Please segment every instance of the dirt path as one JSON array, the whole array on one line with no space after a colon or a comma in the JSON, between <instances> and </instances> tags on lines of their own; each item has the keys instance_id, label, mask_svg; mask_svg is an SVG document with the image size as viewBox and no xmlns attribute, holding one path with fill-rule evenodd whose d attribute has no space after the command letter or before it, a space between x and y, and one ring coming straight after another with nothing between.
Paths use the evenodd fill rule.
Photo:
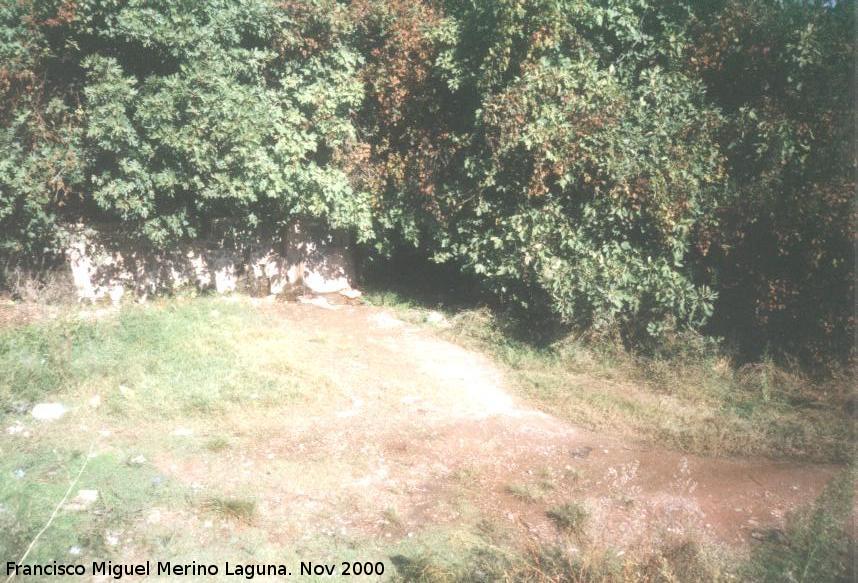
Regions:
<instances>
[{"instance_id":1,"label":"dirt path","mask_svg":"<svg viewBox=\"0 0 858 583\"><path fill-rule=\"evenodd\" d=\"M316 402L288 405L249 420L237 411L223 425L239 445L218 456L162 460L165 471L190 483L217 483L222 490L256 495L268 535L285 543L306 534L306 525L315 524L323 532L397 540L430 528L456 528L488 519L532 540L548 540L559 536L546 511L571 500L582 504L590 514L588 538L617 547L640 544L692 530L698 535L734 545L781 526L786 513L814 499L836 468L755 460L704 459L583 430L526 406L505 387L503 373L483 356L434 337L430 331L401 322L388 312L363 306L338 306L336 310L290 304L263 305L273 324L304 330L306 342L282 349L295 351L301 374L323 375L333 391Z\"/></svg>"}]
</instances>

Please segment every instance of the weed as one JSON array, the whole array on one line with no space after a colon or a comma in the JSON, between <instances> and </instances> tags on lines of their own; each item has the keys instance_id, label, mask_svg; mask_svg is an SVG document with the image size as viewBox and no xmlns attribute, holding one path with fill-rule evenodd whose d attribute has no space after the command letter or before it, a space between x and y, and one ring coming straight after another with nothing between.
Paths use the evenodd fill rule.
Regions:
<instances>
[{"instance_id":1,"label":"weed","mask_svg":"<svg viewBox=\"0 0 858 583\"><path fill-rule=\"evenodd\" d=\"M510 484L505 488L506 492L517 498L526 502L533 503L537 502L543 499L545 494L542 487L524 484Z\"/></svg>"},{"instance_id":2,"label":"weed","mask_svg":"<svg viewBox=\"0 0 858 583\"><path fill-rule=\"evenodd\" d=\"M546 515L551 519L560 530L578 535L582 534L586 524L589 514L585 508L580 503L570 502L550 509Z\"/></svg>"},{"instance_id":3,"label":"weed","mask_svg":"<svg viewBox=\"0 0 858 583\"><path fill-rule=\"evenodd\" d=\"M744 571L746 578L763 583L789 581L800 583L836 583L856 580L855 564L849 555L854 552L854 542L847 530L853 511L853 498L855 478L855 471L851 469L845 471L831 483L813 505L804 509L792 516L785 530L766 537L756 547Z\"/></svg>"},{"instance_id":4,"label":"weed","mask_svg":"<svg viewBox=\"0 0 858 583\"><path fill-rule=\"evenodd\" d=\"M383 511L382 516L385 521L389 524L396 527L401 527L403 523L402 519L396 509L391 507Z\"/></svg>"},{"instance_id":5,"label":"weed","mask_svg":"<svg viewBox=\"0 0 858 583\"><path fill-rule=\"evenodd\" d=\"M220 452L226 449L231 445L228 439L222 436L215 436L206 441L205 448L212 452Z\"/></svg>"},{"instance_id":6,"label":"weed","mask_svg":"<svg viewBox=\"0 0 858 583\"><path fill-rule=\"evenodd\" d=\"M248 499L229 497L210 497L203 501L201 507L224 518L241 522L249 523L253 521L256 513L256 502L252 500Z\"/></svg>"}]
</instances>

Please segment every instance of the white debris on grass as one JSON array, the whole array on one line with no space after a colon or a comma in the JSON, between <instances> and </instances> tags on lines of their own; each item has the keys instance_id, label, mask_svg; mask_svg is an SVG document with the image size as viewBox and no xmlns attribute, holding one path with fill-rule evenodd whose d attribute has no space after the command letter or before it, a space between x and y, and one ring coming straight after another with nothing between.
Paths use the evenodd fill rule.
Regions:
<instances>
[{"instance_id":1,"label":"white debris on grass","mask_svg":"<svg viewBox=\"0 0 858 583\"><path fill-rule=\"evenodd\" d=\"M21 434L25 431L25 427L19 423L15 423L17 424L10 426L6 428L6 433L10 435L16 435Z\"/></svg>"},{"instance_id":2,"label":"white debris on grass","mask_svg":"<svg viewBox=\"0 0 858 583\"><path fill-rule=\"evenodd\" d=\"M61 403L53 402L55 403L40 403L34 406L30 414L36 419L44 421L53 421L59 419L64 416L68 409Z\"/></svg>"},{"instance_id":3,"label":"white debris on grass","mask_svg":"<svg viewBox=\"0 0 858 583\"><path fill-rule=\"evenodd\" d=\"M145 464L147 460L146 459L143 455L138 455L129 459L129 465L139 466Z\"/></svg>"},{"instance_id":4,"label":"white debris on grass","mask_svg":"<svg viewBox=\"0 0 858 583\"><path fill-rule=\"evenodd\" d=\"M91 397L88 401L89 406L93 408L97 408L99 407L101 403L101 399L100 395L96 394Z\"/></svg>"},{"instance_id":5,"label":"white debris on grass","mask_svg":"<svg viewBox=\"0 0 858 583\"><path fill-rule=\"evenodd\" d=\"M179 427L173 430L171 434L178 437L188 437L193 435L193 430L189 428L185 427Z\"/></svg>"},{"instance_id":6,"label":"white debris on grass","mask_svg":"<svg viewBox=\"0 0 858 583\"><path fill-rule=\"evenodd\" d=\"M85 510L98 500L98 491L89 489L80 489L74 499L66 505L66 510Z\"/></svg>"}]
</instances>

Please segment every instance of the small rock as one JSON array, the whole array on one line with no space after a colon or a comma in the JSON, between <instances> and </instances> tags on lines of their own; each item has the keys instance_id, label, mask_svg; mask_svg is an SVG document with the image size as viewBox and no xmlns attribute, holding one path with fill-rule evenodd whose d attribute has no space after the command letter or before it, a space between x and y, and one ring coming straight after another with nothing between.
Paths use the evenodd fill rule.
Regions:
<instances>
[{"instance_id":1,"label":"small rock","mask_svg":"<svg viewBox=\"0 0 858 583\"><path fill-rule=\"evenodd\" d=\"M331 310L339 310L341 306L329 303L327 299L323 297L315 297L299 296L298 299L299 303L313 305L320 308Z\"/></svg>"},{"instance_id":2,"label":"small rock","mask_svg":"<svg viewBox=\"0 0 858 583\"><path fill-rule=\"evenodd\" d=\"M76 497L65 507L69 510L84 510L90 507L98 498L98 491L96 490L83 489L78 491Z\"/></svg>"},{"instance_id":3,"label":"small rock","mask_svg":"<svg viewBox=\"0 0 858 583\"><path fill-rule=\"evenodd\" d=\"M23 425L17 424L13 425L6 428L6 433L10 435L14 435L21 434L24 430L25 429Z\"/></svg>"},{"instance_id":4,"label":"small rock","mask_svg":"<svg viewBox=\"0 0 858 583\"><path fill-rule=\"evenodd\" d=\"M19 468L13 472L13 474L17 479L21 479L25 476L25 472L23 469Z\"/></svg>"},{"instance_id":5,"label":"small rock","mask_svg":"<svg viewBox=\"0 0 858 583\"><path fill-rule=\"evenodd\" d=\"M584 459L588 458L593 448L588 446L580 446L582 447L577 447L570 450L570 455L574 458Z\"/></svg>"},{"instance_id":6,"label":"small rock","mask_svg":"<svg viewBox=\"0 0 858 583\"><path fill-rule=\"evenodd\" d=\"M443 325L447 324L447 320L445 316L440 312L433 310L427 314L426 319L427 322L434 325Z\"/></svg>"},{"instance_id":7,"label":"small rock","mask_svg":"<svg viewBox=\"0 0 858 583\"><path fill-rule=\"evenodd\" d=\"M81 554L81 548L77 546L71 546L69 550L69 554L76 556Z\"/></svg>"},{"instance_id":8,"label":"small rock","mask_svg":"<svg viewBox=\"0 0 858 583\"><path fill-rule=\"evenodd\" d=\"M145 464L147 460L146 459L143 455L137 455L130 459L129 460L129 465L133 465L138 466Z\"/></svg>"},{"instance_id":9,"label":"small rock","mask_svg":"<svg viewBox=\"0 0 858 583\"><path fill-rule=\"evenodd\" d=\"M89 406L93 408L97 408L99 407L101 403L101 399L100 395L95 395L90 398L88 402Z\"/></svg>"},{"instance_id":10,"label":"small rock","mask_svg":"<svg viewBox=\"0 0 858 583\"><path fill-rule=\"evenodd\" d=\"M54 421L64 416L67 411L66 407L60 403L39 403L33 407L31 414L35 419L46 421Z\"/></svg>"},{"instance_id":11,"label":"small rock","mask_svg":"<svg viewBox=\"0 0 858 583\"><path fill-rule=\"evenodd\" d=\"M193 436L193 430L189 428L183 427L177 427L172 433L173 436L184 437Z\"/></svg>"},{"instance_id":12,"label":"small rock","mask_svg":"<svg viewBox=\"0 0 858 583\"><path fill-rule=\"evenodd\" d=\"M353 300L358 298L362 296L362 292L358 290L349 288L350 289L344 289L339 291L339 294L349 299Z\"/></svg>"},{"instance_id":13,"label":"small rock","mask_svg":"<svg viewBox=\"0 0 858 583\"><path fill-rule=\"evenodd\" d=\"M105 534L105 543L109 546L117 546L119 543L119 537L117 534L107 531Z\"/></svg>"}]
</instances>

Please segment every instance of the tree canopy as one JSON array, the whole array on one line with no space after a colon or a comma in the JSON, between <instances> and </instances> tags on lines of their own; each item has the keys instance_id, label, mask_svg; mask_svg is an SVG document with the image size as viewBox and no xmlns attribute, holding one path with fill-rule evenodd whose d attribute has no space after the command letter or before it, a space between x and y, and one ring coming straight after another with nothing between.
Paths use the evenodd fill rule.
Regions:
<instances>
[{"instance_id":1,"label":"tree canopy","mask_svg":"<svg viewBox=\"0 0 858 583\"><path fill-rule=\"evenodd\" d=\"M735 339L750 353L781 349L814 362L827 354L847 358L851 347L855 233L852 70L854 1L750 0L474 0L11 0L0 5L0 251L7 256L39 256L59 251L64 224L82 219L120 221L130 235L160 246L224 231L237 238L281 228L297 217L310 217L351 233L378 254L407 244L473 275L502 302L547 314L582 329L613 329L636 341L656 340L669 330L701 330Z\"/></svg>"}]
</instances>

